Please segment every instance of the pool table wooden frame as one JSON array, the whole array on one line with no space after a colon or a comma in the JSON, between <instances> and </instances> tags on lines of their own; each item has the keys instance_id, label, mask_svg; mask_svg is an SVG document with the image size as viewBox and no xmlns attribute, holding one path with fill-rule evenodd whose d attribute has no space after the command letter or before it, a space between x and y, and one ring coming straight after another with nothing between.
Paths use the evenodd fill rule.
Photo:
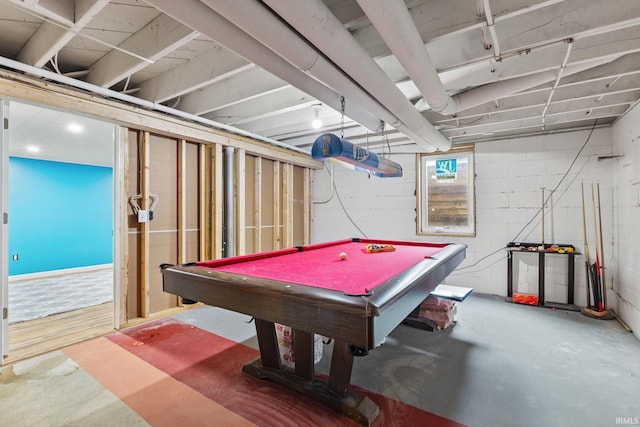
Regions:
<instances>
[{"instance_id":1,"label":"pool table wooden frame","mask_svg":"<svg viewBox=\"0 0 640 427\"><path fill-rule=\"evenodd\" d=\"M243 367L245 373L258 377L271 379L302 392L310 394L364 425L370 425L378 414L378 408L370 399L350 390L349 386L354 355L364 354L379 345L465 258L466 244L449 244L430 257L399 273L376 287L370 295L361 296L346 295L342 292L225 272L192 264L162 266L163 290L186 299L254 316L261 358ZM329 378L325 383L314 375L314 333L334 340ZM274 322L290 326L294 334L295 372L281 365ZM356 241L395 244L426 243L365 239L352 239ZM287 256L287 252L282 250L282 256Z\"/></svg>"}]
</instances>

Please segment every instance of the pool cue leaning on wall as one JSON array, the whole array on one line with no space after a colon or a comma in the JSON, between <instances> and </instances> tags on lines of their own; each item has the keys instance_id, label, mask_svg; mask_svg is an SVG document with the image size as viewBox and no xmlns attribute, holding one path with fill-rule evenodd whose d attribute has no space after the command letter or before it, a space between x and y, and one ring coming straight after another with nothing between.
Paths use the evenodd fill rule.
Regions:
<instances>
[{"instance_id":1,"label":"pool cue leaning on wall","mask_svg":"<svg viewBox=\"0 0 640 427\"><path fill-rule=\"evenodd\" d=\"M596 252L595 253L595 262L593 266L594 270L595 280L596 287L598 295L598 303L594 308L599 312L603 311L602 295L601 276L600 265L599 252L600 246L598 241L597 220L595 200L594 186L591 182L591 190L593 213L594 235Z\"/></svg>"},{"instance_id":2,"label":"pool cue leaning on wall","mask_svg":"<svg viewBox=\"0 0 640 427\"><path fill-rule=\"evenodd\" d=\"M604 248L603 242L602 225L601 209L600 188L599 181L596 185L597 189L598 217L599 229L600 254L601 258L600 262L601 274L602 293L603 309L607 311L607 297L606 276Z\"/></svg>"},{"instance_id":3,"label":"pool cue leaning on wall","mask_svg":"<svg viewBox=\"0 0 640 427\"><path fill-rule=\"evenodd\" d=\"M586 286L586 306L588 309L591 305L591 301L590 282L592 287L592 291L594 295L594 306L596 303L596 296L593 287L592 271L590 267L590 255L588 243L588 239L586 227L586 211L584 193L584 182L581 182L582 196L582 209L583 227L585 260Z\"/></svg>"}]
</instances>

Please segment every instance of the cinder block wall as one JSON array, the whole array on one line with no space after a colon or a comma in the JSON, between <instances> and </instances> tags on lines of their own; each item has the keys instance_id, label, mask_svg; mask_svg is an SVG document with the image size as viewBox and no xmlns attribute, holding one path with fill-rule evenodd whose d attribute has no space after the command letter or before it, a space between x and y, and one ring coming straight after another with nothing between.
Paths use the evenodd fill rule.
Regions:
<instances>
[{"instance_id":1,"label":"cinder block wall","mask_svg":"<svg viewBox=\"0 0 640 427\"><path fill-rule=\"evenodd\" d=\"M613 153L623 156L610 161L613 170L614 186L612 193L616 209L611 213L615 226L614 231L616 243L613 249L614 262L612 264L614 274L613 291L617 298L617 312L631 327L636 335L640 338L640 198L640 106L637 105L613 127Z\"/></svg>"},{"instance_id":2,"label":"cinder block wall","mask_svg":"<svg viewBox=\"0 0 640 427\"><path fill-rule=\"evenodd\" d=\"M476 238L460 238L445 236L416 236L415 154L395 154L391 158L403 166L403 178L369 178L364 174L335 167L335 185L346 211L368 237L463 243L468 244L467 259L447 280L448 284L474 287L477 292L501 295L506 295L506 252L502 249L509 241L538 242L542 239L540 214L527 224L541 208L541 187L545 187L547 195L560 181L589 135L589 130L543 136L476 143ZM589 244L593 257L595 250L591 196L591 183L600 182L606 264L612 266L614 255L612 177L612 160L598 160L598 156L612 153L611 128L595 130L573 167L545 208L545 243L575 244L581 252L584 245L581 200L581 181L584 181L588 220ZM313 203L312 239L316 242L362 235L351 223L335 195L328 203ZM566 257L547 256L546 291L547 301L566 302L567 296ZM529 254L517 258L514 264L517 291L537 293L537 256ZM330 193L330 180L327 171L315 171L312 195L315 201L325 201ZM586 301L584 258L578 255L575 270L576 280L575 303L582 306Z\"/></svg>"}]
</instances>

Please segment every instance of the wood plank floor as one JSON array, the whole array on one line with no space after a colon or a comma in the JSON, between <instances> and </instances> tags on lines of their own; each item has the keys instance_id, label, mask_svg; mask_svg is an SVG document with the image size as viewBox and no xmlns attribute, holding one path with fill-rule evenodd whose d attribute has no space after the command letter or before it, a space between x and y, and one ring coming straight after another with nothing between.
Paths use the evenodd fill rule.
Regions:
<instances>
[{"instance_id":1,"label":"wood plank floor","mask_svg":"<svg viewBox=\"0 0 640 427\"><path fill-rule=\"evenodd\" d=\"M9 352L3 363L11 363L41 354L92 338L104 335L113 331L113 302L53 315L38 319L10 324L9 329Z\"/></svg>"}]
</instances>

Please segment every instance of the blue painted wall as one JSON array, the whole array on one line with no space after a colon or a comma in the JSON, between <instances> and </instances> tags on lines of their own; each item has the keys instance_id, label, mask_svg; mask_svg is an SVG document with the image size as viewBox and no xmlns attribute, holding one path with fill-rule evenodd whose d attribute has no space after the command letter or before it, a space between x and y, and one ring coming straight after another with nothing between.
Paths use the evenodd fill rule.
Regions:
<instances>
[{"instance_id":1,"label":"blue painted wall","mask_svg":"<svg viewBox=\"0 0 640 427\"><path fill-rule=\"evenodd\" d=\"M112 263L113 195L113 168L9 157L9 276L14 275L94 265ZM13 261L13 254L18 254L18 261Z\"/></svg>"}]
</instances>

